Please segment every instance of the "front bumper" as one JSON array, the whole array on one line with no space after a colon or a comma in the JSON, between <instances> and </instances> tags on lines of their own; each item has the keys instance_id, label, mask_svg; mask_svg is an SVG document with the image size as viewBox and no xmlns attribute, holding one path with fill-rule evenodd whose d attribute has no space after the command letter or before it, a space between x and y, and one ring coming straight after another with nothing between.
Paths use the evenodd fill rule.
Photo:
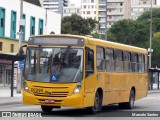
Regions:
<instances>
[{"instance_id":1,"label":"front bumper","mask_svg":"<svg viewBox=\"0 0 160 120\"><path fill-rule=\"evenodd\" d=\"M84 106L84 102L83 95L80 93L74 95L63 97L48 97L40 96L36 96L33 94L29 93L24 90L23 91L23 104L27 104L38 105L53 106L59 106L74 107L82 107ZM50 103L46 103L46 100L52 100L55 102Z\"/></svg>"}]
</instances>

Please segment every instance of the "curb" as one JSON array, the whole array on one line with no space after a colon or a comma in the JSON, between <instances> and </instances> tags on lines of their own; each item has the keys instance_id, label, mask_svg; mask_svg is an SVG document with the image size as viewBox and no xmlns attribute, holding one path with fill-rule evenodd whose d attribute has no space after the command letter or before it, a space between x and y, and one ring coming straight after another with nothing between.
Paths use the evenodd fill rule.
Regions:
<instances>
[{"instance_id":1,"label":"curb","mask_svg":"<svg viewBox=\"0 0 160 120\"><path fill-rule=\"evenodd\" d=\"M160 93L160 90L152 90L154 91L150 90L149 89L148 94L156 93Z\"/></svg>"},{"instance_id":2,"label":"curb","mask_svg":"<svg viewBox=\"0 0 160 120\"><path fill-rule=\"evenodd\" d=\"M0 106L7 105L20 104L22 104L22 101L17 101L13 102L10 102L0 103Z\"/></svg>"}]
</instances>

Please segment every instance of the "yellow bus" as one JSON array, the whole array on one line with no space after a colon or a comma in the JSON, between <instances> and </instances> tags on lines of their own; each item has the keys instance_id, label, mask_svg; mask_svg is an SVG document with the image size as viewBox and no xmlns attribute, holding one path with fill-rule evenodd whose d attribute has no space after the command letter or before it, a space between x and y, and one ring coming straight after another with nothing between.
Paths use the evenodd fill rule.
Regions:
<instances>
[{"instance_id":1,"label":"yellow bus","mask_svg":"<svg viewBox=\"0 0 160 120\"><path fill-rule=\"evenodd\" d=\"M51 112L55 108L59 108L63 106L69 107L86 108L92 113L97 113L95 112L101 111L102 106L110 104L119 104L120 108L125 108L132 109L134 106L134 101L147 96L148 84L147 61L147 50L140 48L122 44L107 41L93 38L88 36L68 35L59 35L54 34L50 35L33 36L29 38L25 58L25 63L23 75L23 103L26 104L41 105L42 111L45 112Z\"/></svg>"}]
</instances>

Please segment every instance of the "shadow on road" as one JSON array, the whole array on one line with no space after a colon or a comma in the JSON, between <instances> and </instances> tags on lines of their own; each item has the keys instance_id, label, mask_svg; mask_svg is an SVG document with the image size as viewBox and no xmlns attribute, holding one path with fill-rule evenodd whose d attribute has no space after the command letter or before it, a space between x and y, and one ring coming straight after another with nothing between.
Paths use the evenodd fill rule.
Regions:
<instances>
[{"instance_id":1,"label":"shadow on road","mask_svg":"<svg viewBox=\"0 0 160 120\"><path fill-rule=\"evenodd\" d=\"M131 110L124 109L120 109L118 105L110 105L102 107L102 111L97 113L98 114L93 114L87 113L89 112L85 109L81 109L83 108L79 109L75 108L69 109L58 109L54 110L50 113L43 113L41 114L45 117L57 116L56 117L58 116L63 117L91 117L89 116L95 117L99 116L100 117L111 117L116 116L114 117L119 116L124 116L125 113L126 115L128 111L129 111ZM135 106L135 110L139 109L140 108ZM120 114L123 113L122 115Z\"/></svg>"}]
</instances>

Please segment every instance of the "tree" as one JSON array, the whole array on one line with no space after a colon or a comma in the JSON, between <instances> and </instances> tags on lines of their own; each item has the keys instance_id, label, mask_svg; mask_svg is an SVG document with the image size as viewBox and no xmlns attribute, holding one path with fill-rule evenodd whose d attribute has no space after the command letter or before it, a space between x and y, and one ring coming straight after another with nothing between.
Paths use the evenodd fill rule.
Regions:
<instances>
[{"instance_id":1,"label":"tree","mask_svg":"<svg viewBox=\"0 0 160 120\"><path fill-rule=\"evenodd\" d=\"M154 36L152 42L153 43L152 46L153 51L152 58L152 67L160 67L160 32L156 32L158 33L154 33Z\"/></svg>"},{"instance_id":2,"label":"tree","mask_svg":"<svg viewBox=\"0 0 160 120\"><path fill-rule=\"evenodd\" d=\"M122 20L121 20L112 25L113 26L109 29L108 36L108 40L117 42L119 43L131 45L140 47L144 47L144 43L148 41L149 35L149 29L148 22L144 21L137 21L126 19Z\"/></svg>"},{"instance_id":3,"label":"tree","mask_svg":"<svg viewBox=\"0 0 160 120\"><path fill-rule=\"evenodd\" d=\"M105 39L105 35L103 34L93 33L95 34L91 34L94 38L103 39L104 40Z\"/></svg>"},{"instance_id":4,"label":"tree","mask_svg":"<svg viewBox=\"0 0 160 120\"><path fill-rule=\"evenodd\" d=\"M78 14L74 14L69 17L69 16L63 18L62 23L62 28L61 33L64 34L69 34L84 35L90 35L93 30L96 26L96 25L98 22L90 18L89 19L85 19L80 16L76 15Z\"/></svg>"},{"instance_id":5,"label":"tree","mask_svg":"<svg viewBox=\"0 0 160 120\"><path fill-rule=\"evenodd\" d=\"M136 19L139 21L148 20L152 19L151 18L150 14L151 16L151 11L147 11L145 12L140 16ZM152 8L152 15L153 19L159 18L158 19L160 18L160 9L158 8L159 9L155 8Z\"/></svg>"}]
</instances>

